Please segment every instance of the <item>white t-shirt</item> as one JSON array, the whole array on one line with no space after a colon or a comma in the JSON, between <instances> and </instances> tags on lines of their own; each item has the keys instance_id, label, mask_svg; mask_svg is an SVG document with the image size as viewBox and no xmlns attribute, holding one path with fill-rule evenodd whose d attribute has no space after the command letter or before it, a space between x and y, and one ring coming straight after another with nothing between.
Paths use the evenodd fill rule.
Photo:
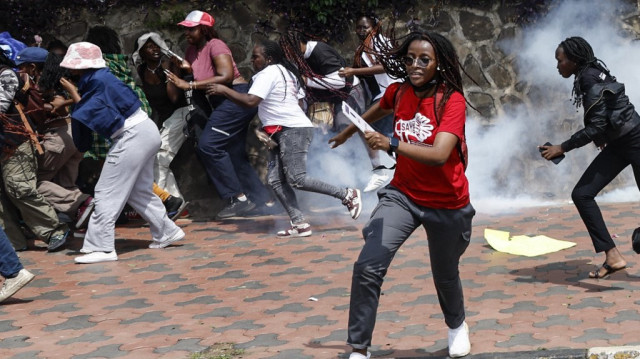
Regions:
<instances>
[{"instance_id":1,"label":"white t-shirt","mask_svg":"<svg viewBox=\"0 0 640 359\"><path fill-rule=\"evenodd\" d=\"M248 93L259 97L263 99L258 106L258 114L263 126L274 126L278 125L286 127L313 127L312 123L300 107L297 100L305 97L304 91L298 86L294 75L281 65L277 64L268 66L253 76L253 81Z\"/></svg>"},{"instance_id":2,"label":"white t-shirt","mask_svg":"<svg viewBox=\"0 0 640 359\"><path fill-rule=\"evenodd\" d=\"M385 72L379 74L375 74L374 77L380 89L380 93L375 97L373 101L377 101L383 96L386 89L389 85L395 82L400 82L400 79L393 79ZM373 40L373 47L376 52L380 52L380 43L389 43L389 39L378 34ZM368 67L375 65L371 60L368 54L364 50L361 56L364 61Z\"/></svg>"}]
</instances>

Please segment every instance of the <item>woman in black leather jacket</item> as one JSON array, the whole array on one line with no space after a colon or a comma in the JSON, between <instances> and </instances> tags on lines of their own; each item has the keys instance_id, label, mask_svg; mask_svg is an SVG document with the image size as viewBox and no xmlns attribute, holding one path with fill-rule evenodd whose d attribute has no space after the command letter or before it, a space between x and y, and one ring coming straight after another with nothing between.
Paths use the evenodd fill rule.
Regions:
<instances>
[{"instance_id":1,"label":"woman in black leather jacket","mask_svg":"<svg viewBox=\"0 0 640 359\"><path fill-rule=\"evenodd\" d=\"M618 250L605 224L600 210L594 197L627 166L632 165L636 181L640 180L640 117L626 95L624 85L616 81L602 61L596 58L591 47L585 39L578 37L570 37L560 43L556 50L557 68L561 76L568 78L574 74L573 96L575 105L584 107L584 128L575 133L567 140L560 145L540 146L542 157L550 160L567 152L592 142L602 150L589 166L576 185L572 193L572 198L587 229L591 238L596 252L605 252L606 258L602 266L589 273L590 278L603 278L626 267L626 262Z\"/></svg>"}]
</instances>

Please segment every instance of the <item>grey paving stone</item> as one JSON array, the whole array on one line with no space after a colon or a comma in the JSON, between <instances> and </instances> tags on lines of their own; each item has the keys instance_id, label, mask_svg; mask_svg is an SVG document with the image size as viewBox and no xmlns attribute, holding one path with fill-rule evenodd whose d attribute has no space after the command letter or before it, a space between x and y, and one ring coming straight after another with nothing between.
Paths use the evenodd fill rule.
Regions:
<instances>
[{"instance_id":1,"label":"grey paving stone","mask_svg":"<svg viewBox=\"0 0 640 359\"><path fill-rule=\"evenodd\" d=\"M26 341L31 338L27 336L15 336L13 337L9 337L1 339L0 340L0 348L9 349L22 348L27 347L32 345L32 343Z\"/></svg>"},{"instance_id":2,"label":"grey paving stone","mask_svg":"<svg viewBox=\"0 0 640 359\"><path fill-rule=\"evenodd\" d=\"M267 357L264 359L314 359L314 357L312 356L307 355L303 354L303 351L299 349L289 349L281 351L273 356Z\"/></svg>"},{"instance_id":3,"label":"grey paving stone","mask_svg":"<svg viewBox=\"0 0 640 359\"><path fill-rule=\"evenodd\" d=\"M479 331L483 330L498 331L506 330L511 327L508 325L498 323L496 319L482 319L484 320L477 321L470 330L475 331Z\"/></svg>"},{"instance_id":4,"label":"grey paving stone","mask_svg":"<svg viewBox=\"0 0 640 359\"><path fill-rule=\"evenodd\" d=\"M521 345L531 346L536 345L542 345L547 342L547 341L534 338L531 333L523 333L519 334L513 335L509 339L503 342L499 342L495 344L497 347L508 348Z\"/></svg>"},{"instance_id":5,"label":"grey paving stone","mask_svg":"<svg viewBox=\"0 0 640 359\"><path fill-rule=\"evenodd\" d=\"M292 268L288 268L285 270L280 272L272 273L269 275L275 277L287 275L303 275L311 273L312 272L304 269L305 268L299 267L290 267Z\"/></svg>"},{"instance_id":6,"label":"grey paving stone","mask_svg":"<svg viewBox=\"0 0 640 359\"><path fill-rule=\"evenodd\" d=\"M423 304L438 304L439 302L436 295L431 294L427 295L420 296L414 300L409 302L406 302L402 303L402 306L413 306Z\"/></svg>"},{"instance_id":7,"label":"grey paving stone","mask_svg":"<svg viewBox=\"0 0 640 359\"><path fill-rule=\"evenodd\" d=\"M317 253L326 252L330 250L322 246L317 245L313 245L313 246L306 247L303 249L290 252L293 254L312 253Z\"/></svg>"},{"instance_id":8,"label":"grey paving stone","mask_svg":"<svg viewBox=\"0 0 640 359\"><path fill-rule=\"evenodd\" d=\"M200 296L184 302L176 302L175 305L178 306L185 306L195 304L199 305L203 305L220 303L223 301L218 299L214 296Z\"/></svg>"},{"instance_id":9,"label":"grey paving stone","mask_svg":"<svg viewBox=\"0 0 640 359\"><path fill-rule=\"evenodd\" d=\"M241 284L242 285L225 288L226 291L233 291L249 289L262 289L268 287L268 285L266 285L259 281L250 281L246 282Z\"/></svg>"},{"instance_id":10,"label":"grey paving stone","mask_svg":"<svg viewBox=\"0 0 640 359\"><path fill-rule=\"evenodd\" d=\"M186 330L182 330L180 325L168 325L159 328L155 330L147 332L137 334L136 337L139 338L144 338L159 335L163 336L166 335L178 335L190 332Z\"/></svg>"},{"instance_id":11,"label":"grey paving stone","mask_svg":"<svg viewBox=\"0 0 640 359\"><path fill-rule=\"evenodd\" d=\"M350 295L350 291L346 288L331 288L326 291L326 292L319 294L313 296L319 299L327 297L349 297Z\"/></svg>"},{"instance_id":12,"label":"grey paving stone","mask_svg":"<svg viewBox=\"0 0 640 359\"><path fill-rule=\"evenodd\" d=\"M250 330L263 328L266 326L262 324L257 324L252 320L244 320L242 321L234 322L233 324L223 327L216 327L211 331L215 332L220 333L230 330L238 329L245 330Z\"/></svg>"},{"instance_id":13,"label":"grey paving stone","mask_svg":"<svg viewBox=\"0 0 640 359\"><path fill-rule=\"evenodd\" d=\"M213 268L213 269L228 268L229 264L224 261L213 261L204 265L194 266L190 268L194 270L208 269Z\"/></svg>"},{"instance_id":14,"label":"grey paving stone","mask_svg":"<svg viewBox=\"0 0 640 359\"><path fill-rule=\"evenodd\" d=\"M546 328L554 326L578 326L583 322L578 320L571 320L569 316L565 315L550 315L546 320L539 322L533 323L533 326L539 328Z\"/></svg>"},{"instance_id":15,"label":"grey paving stone","mask_svg":"<svg viewBox=\"0 0 640 359\"><path fill-rule=\"evenodd\" d=\"M89 266L79 266L80 270L74 270L66 272L70 275L81 274L85 273L98 274L104 274L112 271L111 270L108 266L107 266L97 263L99 264L93 264Z\"/></svg>"},{"instance_id":16,"label":"grey paving stone","mask_svg":"<svg viewBox=\"0 0 640 359\"><path fill-rule=\"evenodd\" d=\"M351 258L344 257L342 254L329 254L331 255L327 255L322 258L311 260L311 263L336 262L352 261L351 260Z\"/></svg>"},{"instance_id":17,"label":"grey paving stone","mask_svg":"<svg viewBox=\"0 0 640 359\"><path fill-rule=\"evenodd\" d=\"M136 318L125 320L120 321L120 324L126 325L129 324L143 322L147 322L152 323L165 321L170 319L172 319L164 316L165 311L150 311L152 312L147 312Z\"/></svg>"},{"instance_id":18,"label":"grey paving stone","mask_svg":"<svg viewBox=\"0 0 640 359\"><path fill-rule=\"evenodd\" d=\"M313 310L312 308L304 306L302 303L288 303L276 309L268 310L264 311L265 314L270 315L274 315L279 313L286 312L298 313L307 312Z\"/></svg>"},{"instance_id":19,"label":"grey paving stone","mask_svg":"<svg viewBox=\"0 0 640 359\"><path fill-rule=\"evenodd\" d=\"M22 328L18 326L14 326L13 323L16 321L14 320L2 320L4 321L0 321L0 332L10 332Z\"/></svg>"},{"instance_id":20,"label":"grey paving stone","mask_svg":"<svg viewBox=\"0 0 640 359\"><path fill-rule=\"evenodd\" d=\"M74 343L86 342L90 343L104 341L112 338L112 336L104 336L105 331L96 331L92 332L84 333L78 337L62 340L57 342L56 344L61 345L66 345Z\"/></svg>"},{"instance_id":21,"label":"grey paving stone","mask_svg":"<svg viewBox=\"0 0 640 359\"><path fill-rule=\"evenodd\" d=\"M571 339L572 342L584 343L588 343L597 340L609 340L616 339L622 336L618 334L612 334L608 333L605 329L599 328L593 328L584 330L584 334L580 336Z\"/></svg>"},{"instance_id":22,"label":"grey paving stone","mask_svg":"<svg viewBox=\"0 0 640 359\"><path fill-rule=\"evenodd\" d=\"M338 322L335 320L328 320L326 315L317 315L313 316L306 317L304 321L293 323L287 324L286 327L293 328L300 328L306 326L321 326L332 325Z\"/></svg>"},{"instance_id":23,"label":"grey paving stone","mask_svg":"<svg viewBox=\"0 0 640 359\"><path fill-rule=\"evenodd\" d=\"M255 244L251 241L234 240L231 244L225 245L220 247L221 249L236 248L248 248L255 247ZM231 239L237 239L237 236L234 236L234 238L228 238ZM217 237L216 239L228 239L226 238L221 238Z\"/></svg>"},{"instance_id":24,"label":"grey paving stone","mask_svg":"<svg viewBox=\"0 0 640 359\"><path fill-rule=\"evenodd\" d=\"M483 276L492 276L496 274L508 274L512 271L510 269L504 266L493 266L491 267L490 267L486 270L479 272L477 272L478 275Z\"/></svg>"},{"instance_id":25,"label":"grey paving stone","mask_svg":"<svg viewBox=\"0 0 640 359\"><path fill-rule=\"evenodd\" d=\"M477 282L471 279L461 279L461 282L463 289L466 288L472 289L485 287L486 285L487 284Z\"/></svg>"},{"instance_id":26,"label":"grey paving stone","mask_svg":"<svg viewBox=\"0 0 640 359\"><path fill-rule=\"evenodd\" d=\"M409 317L407 316L403 316L399 315L399 312L395 311L384 311L386 312L381 312L377 314L376 319L377 322L384 321L397 323L398 322L405 321L409 319Z\"/></svg>"},{"instance_id":27,"label":"grey paving stone","mask_svg":"<svg viewBox=\"0 0 640 359\"><path fill-rule=\"evenodd\" d=\"M214 280L223 279L228 279L226 278L233 279L237 279L249 277L249 275L244 273L244 271L240 270L232 270L224 273L223 275L212 277L207 278L207 280L216 281Z\"/></svg>"},{"instance_id":28,"label":"grey paving stone","mask_svg":"<svg viewBox=\"0 0 640 359\"><path fill-rule=\"evenodd\" d=\"M29 286L35 288L43 288L52 287L56 286L56 284L51 282L51 278L40 278L36 277L32 282L30 282Z\"/></svg>"},{"instance_id":29,"label":"grey paving stone","mask_svg":"<svg viewBox=\"0 0 640 359\"><path fill-rule=\"evenodd\" d=\"M61 323L53 325L48 325L42 329L48 332L62 330L77 330L90 328L95 326L96 323L89 321L90 315L80 315L74 316L69 318L65 321Z\"/></svg>"},{"instance_id":30,"label":"grey paving stone","mask_svg":"<svg viewBox=\"0 0 640 359\"><path fill-rule=\"evenodd\" d=\"M138 298L140 299L135 299L129 300L121 304L104 307L104 309L111 310L125 308L145 308L153 305L148 303L146 298Z\"/></svg>"},{"instance_id":31,"label":"grey paving stone","mask_svg":"<svg viewBox=\"0 0 640 359\"><path fill-rule=\"evenodd\" d=\"M592 297L590 298L586 298L582 299L579 303L569 305L569 309L576 310L587 308L608 308L613 306L615 304L604 302L602 302L602 298L596 297Z\"/></svg>"},{"instance_id":32,"label":"grey paving stone","mask_svg":"<svg viewBox=\"0 0 640 359\"><path fill-rule=\"evenodd\" d=\"M171 290L163 291L159 292L159 294L164 295L178 293L195 293L203 291L203 289L199 288L197 285L193 284L189 284L187 285L182 285L175 289Z\"/></svg>"},{"instance_id":33,"label":"grey paving stone","mask_svg":"<svg viewBox=\"0 0 640 359\"><path fill-rule=\"evenodd\" d=\"M43 358L43 357L39 355L43 352L36 350L35 351L31 351L19 353L7 359L39 359ZM24 266L27 267L27 265Z\"/></svg>"},{"instance_id":34,"label":"grey paving stone","mask_svg":"<svg viewBox=\"0 0 640 359\"><path fill-rule=\"evenodd\" d=\"M188 255L184 256L177 257L178 260L185 260L189 261L191 260L208 259L216 257L212 255L208 252L199 250L197 247L192 249L190 248L185 248L183 247L187 244L183 244L182 250L195 250L195 252Z\"/></svg>"},{"instance_id":35,"label":"grey paving stone","mask_svg":"<svg viewBox=\"0 0 640 359\"><path fill-rule=\"evenodd\" d=\"M155 256L148 254L141 254L129 258L119 259L120 262L132 262L136 263L145 262L156 262L158 261ZM145 246L140 249L146 249L148 245L145 245Z\"/></svg>"},{"instance_id":36,"label":"grey paving stone","mask_svg":"<svg viewBox=\"0 0 640 359\"><path fill-rule=\"evenodd\" d=\"M116 276L105 276L92 281L83 282L79 282L77 285L81 286L98 285L113 285L122 284L123 282Z\"/></svg>"},{"instance_id":37,"label":"grey paving stone","mask_svg":"<svg viewBox=\"0 0 640 359\"><path fill-rule=\"evenodd\" d=\"M98 294L92 295L92 297L90 298L97 299L109 297L119 297L132 296L137 295L137 292L133 292L130 288L124 288L122 289L118 289L107 292L102 294Z\"/></svg>"},{"instance_id":38,"label":"grey paving stone","mask_svg":"<svg viewBox=\"0 0 640 359\"><path fill-rule=\"evenodd\" d=\"M328 285L334 283L326 280L322 277L313 277L305 280L301 282L296 282L288 284L292 287L298 287L306 285Z\"/></svg>"},{"instance_id":39,"label":"grey paving stone","mask_svg":"<svg viewBox=\"0 0 640 359\"><path fill-rule=\"evenodd\" d=\"M492 299L501 299L499 300L505 299L512 298L515 296L513 295L509 295L505 294L503 290L490 290L492 291L487 291L482 294L481 296L475 297L468 299L473 302L474 302Z\"/></svg>"},{"instance_id":40,"label":"grey paving stone","mask_svg":"<svg viewBox=\"0 0 640 359\"><path fill-rule=\"evenodd\" d=\"M628 309L630 310L622 310L616 313L616 316L613 318L609 318L605 319L605 322L612 323L618 323L626 321L639 322L640 322L640 316L636 310L632 310ZM636 325L638 324L633 324Z\"/></svg>"},{"instance_id":41,"label":"grey paving stone","mask_svg":"<svg viewBox=\"0 0 640 359\"><path fill-rule=\"evenodd\" d=\"M135 268L131 270L132 273L149 272L154 272L152 273L171 271L171 269L167 264L163 263L155 263L148 266L141 268Z\"/></svg>"},{"instance_id":42,"label":"grey paving stone","mask_svg":"<svg viewBox=\"0 0 640 359\"><path fill-rule=\"evenodd\" d=\"M256 336L253 340L243 343L236 344L236 348L241 349L255 348L266 347L272 347L285 344L288 342L278 339L276 334L261 334Z\"/></svg>"},{"instance_id":43,"label":"grey paving stone","mask_svg":"<svg viewBox=\"0 0 640 359\"><path fill-rule=\"evenodd\" d=\"M545 306L540 306L536 305L534 301L521 301L517 302L510 308L501 309L499 312L502 313L515 313L525 311L535 312L542 311L549 308Z\"/></svg>"},{"instance_id":44,"label":"grey paving stone","mask_svg":"<svg viewBox=\"0 0 640 359\"><path fill-rule=\"evenodd\" d=\"M181 274L177 273L172 273L174 274L167 274L160 278L151 280L145 280L144 282L145 284L162 283L168 282L170 283L181 282L185 281L185 279Z\"/></svg>"},{"instance_id":45,"label":"grey paving stone","mask_svg":"<svg viewBox=\"0 0 640 359\"><path fill-rule=\"evenodd\" d=\"M395 333L391 333L387 335L388 338L395 339L403 338L409 336L428 336L437 333L437 331L427 330L425 325L419 324L413 325L408 325L404 327L401 331Z\"/></svg>"},{"instance_id":46,"label":"grey paving stone","mask_svg":"<svg viewBox=\"0 0 640 359\"><path fill-rule=\"evenodd\" d=\"M243 253L238 253L233 256L235 257L265 257L273 255L275 253L262 249L255 249L257 250L253 250Z\"/></svg>"},{"instance_id":47,"label":"grey paving stone","mask_svg":"<svg viewBox=\"0 0 640 359\"><path fill-rule=\"evenodd\" d=\"M41 293L39 295L34 297L26 298L23 300L36 301L44 301L42 302L61 300L69 298L70 297L66 295L65 296L64 291L51 291L47 292Z\"/></svg>"},{"instance_id":48,"label":"grey paving stone","mask_svg":"<svg viewBox=\"0 0 640 359\"><path fill-rule=\"evenodd\" d=\"M71 359L82 359L103 358L115 358L124 356L128 355L128 352L122 351L119 349L122 344L112 344L110 345L102 346L93 351L92 352L80 355L74 355Z\"/></svg>"},{"instance_id":49,"label":"grey paving stone","mask_svg":"<svg viewBox=\"0 0 640 359\"><path fill-rule=\"evenodd\" d=\"M62 303L64 304L59 304L49 308L33 311L30 314L37 315L50 312L60 312L64 313L77 311L81 309L77 307L76 308L77 303Z\"/></svg>"},{"instance_id":50,"label":"grey paving stone","mask_svg":"<svg viewBox=\"0 0 640 359\"><path fill-rule=\"evenodd\" d=\"M416 268L420 269L420 272L422 272L430 271L430 269L429 265L426 261L422 260L416 259L414 260L410 260L403 263L395 262L394 261L395 265L393 263L394 268L401 269L412 268Z\"/></svg>"},{"instance_id":51,"label":"grey paving stone","mask_svg":"<svg viewBox=\"0 0 640 359\"><path fill-rule=\"evenodd\" d=\"M266 292L262 294L259 296L248 298L246 298L242 301L247 302L254 302L267 300L272 301L278 301L285 300L291 297L287 296L283 296L281 291L274 291L272 292Z\"/></svg>"},{"instance_id":52,"label":"grey paving stone","mask_svg":"<svg viewBox=\"0 0 640 359\"><path fill-rule=\"evenodd\" d=\"M262 262L253 263L252 266L255 267L259 267L273 265L287 265L291 263L291 262L281 257L277 257L279 258L270 258Z\"/></svg>"},{"instance_id":53,"label":"grey paving stone","mask_svg":"<svg viewBox=\"0 0 640 359\"><path fill-rule=\"evenodd\" d=\"M346 273L352 273L353 269L353 262L349 262L348 264L342 267L339 267L331 270L331 273L337 274Z\"/></svg>"},{"instance_id":54,"label":"grey paving stone","mask_svg":"<svg viewBox=\"0 0 640 359\"><path fill-rule=\"evenodd\" d=\"M413 284L398 284L400 285L395 285L388 289L384 290L384 293L388 294L395 293L413 293L422 290L421 288L416 288L411 285Z\"/></svg>"},{"instance_id":55,"label":"grey paving stone","mask_svg":"<svg viewBox=\"0 0 640 359\"><path fill-rule=\"evenodd\" d=\"M557 286L554 286L549 288L544 292L534 294L536 295L535 296L541 297L556 296L554 295L570 296L580 292L578 291L569 289L567 286L561 285Z\"/></svg>"},{"instance_id":56,"label":"grey paving stone","mask_svg":"<svg viewBox=\"0 0 640 359\"><path fill-rule=\"evenodd\" d=\"M225 307L221 308L217 308L207 313L199 314L195 316L192 317L195 319L201 319L213 317L223 317L225 318L237 316L238 316L244 313L236 311L231 307Z\"/></svg>"}]
</instances>

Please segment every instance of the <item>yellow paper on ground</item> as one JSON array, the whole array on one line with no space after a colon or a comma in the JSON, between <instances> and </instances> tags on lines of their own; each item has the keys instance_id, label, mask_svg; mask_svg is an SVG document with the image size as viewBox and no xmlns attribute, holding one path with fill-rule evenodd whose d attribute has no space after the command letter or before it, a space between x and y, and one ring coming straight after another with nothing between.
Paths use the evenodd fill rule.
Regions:
<instances>
[{"instance_id":1,"label":"yellow paper on ground","mask_svg":"<svg viewBox=\"0 0 640 359\"><path fill-rule=\"evenodd\" d=\"M531 257L547 254L569 248L577 244L573 242L565 241L555 239L542 235L531 237L523 235L509 237L510 232L490 229L485 229L485 238L491 247L500 252Z\"/></svg>"}]
</instances>

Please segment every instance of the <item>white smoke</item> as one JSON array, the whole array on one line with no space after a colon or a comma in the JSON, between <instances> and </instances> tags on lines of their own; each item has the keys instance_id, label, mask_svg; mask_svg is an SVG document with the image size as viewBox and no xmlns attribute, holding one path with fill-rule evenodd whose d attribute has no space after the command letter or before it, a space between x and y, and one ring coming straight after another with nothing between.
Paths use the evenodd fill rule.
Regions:
<instances>
[{"instance_id":1,"label":"white smoke","mask_svg":"<svg viewBox=\"0 0 640 359\"><path fill-rule=\"evenodd\" d=\"M525 103L493 121L494 125L489 128L483 128L473 119L468 120L467 133L470 151L470 164L467 174L470 181L472 201L478 210L488 212L503 211L521 207L540 206L570 201L570 192L584 169L597 154L597 149L592 145L571 151L559 165L543 160L535 147L549 141L555 144L563 142L582 126L583 108L576 111L570 100L573 79L563 79L556 70L555 50L560 42L571 36L581 36L591 44L597 57L606 63L612 74L626 85L627 94L635 105L640 104L640 75L635 60L640 54L640 45L633 41L633 35L625 33L623 23L618 17L629 4L619 1L581 0L555 2L549 14L533 25L523 28L522 37L515 41L498 44L508 56L514 56L519 80L529 85L530 91ZM602 195L602 201L631 201L640 198L632 176L625 170L617 186L622 188L614 193ZM569 173L569 167L580 168L580 173ZM562 122L566 119L579 119L573 122Z\"/></svg>"}]
</instances>

